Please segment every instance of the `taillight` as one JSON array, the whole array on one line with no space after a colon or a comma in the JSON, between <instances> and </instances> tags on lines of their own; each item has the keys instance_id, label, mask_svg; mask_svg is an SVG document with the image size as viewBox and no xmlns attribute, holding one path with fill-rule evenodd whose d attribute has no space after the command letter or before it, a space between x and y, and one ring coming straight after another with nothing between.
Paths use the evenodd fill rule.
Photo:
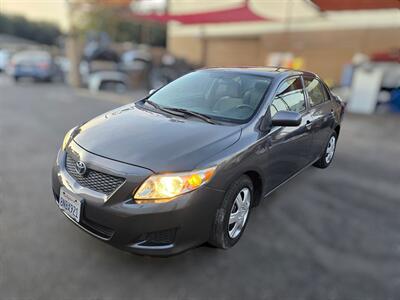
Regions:
<instances>
[{"instance_id":1,"label":"taillight","mask_svg":"<svg viewBox=\"0 0 400 300\"><path fill-rule=\"evenodd\" d=\"M37 62L37 67L41 69L44 69L45 70L49 68L49 63L47 62L39 62L38 64Z\"/></svg>"}]
</instances>

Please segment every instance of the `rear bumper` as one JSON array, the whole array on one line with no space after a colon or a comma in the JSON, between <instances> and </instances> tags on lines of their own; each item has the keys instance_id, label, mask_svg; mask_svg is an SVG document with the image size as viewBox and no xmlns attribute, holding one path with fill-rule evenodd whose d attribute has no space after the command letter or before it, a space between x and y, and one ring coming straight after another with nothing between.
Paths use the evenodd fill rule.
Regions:
<instances>
[{"instance_id":1,"label":"rear bumper","mask_svg":"<svg viewBox=\"0 0 400 300\"><path fill-rule=\"evenodd\" d=\"M15 77L29 77L44 80L52 77L52 72L49 70L31 69L33 70L21 70L19 67L15 68L12 74Z\"/></svg>"},{"instance_id":2,"label":"rear bumper","mask_svg":"<svg viewBox=\"0 0 400 300\"><path fill-rule=\"evenodd\" d=\"M58 203L60 187L64 187L84 199L82 216L79 224L70 219L76 225L90 234L118 248L139 254L163 256L172 255L201 244L208 240L215 214L224 196L224 191L209 188L205 186L196 191L180 196L168 203L152 204L136 204L131 197L132 191L137 188L144 179L152 174L149 170L109 160L92 154L82 149L76 143L71 143L73 152L79 160L83 161L91 168L113 175L123 176L127 180L114 193L109 196L89 190L79 185L65 169L65 152L60 151L52 173L52 186L55 199Z\"/></svg>"}]
</instances>

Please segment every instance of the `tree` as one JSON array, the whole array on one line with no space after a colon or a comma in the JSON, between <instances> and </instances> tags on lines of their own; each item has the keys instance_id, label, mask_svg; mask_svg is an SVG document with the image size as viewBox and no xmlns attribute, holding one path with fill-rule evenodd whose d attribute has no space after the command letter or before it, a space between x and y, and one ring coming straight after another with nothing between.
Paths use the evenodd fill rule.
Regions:
<instances>
[{"instance_id":1,"label":"tree","mask_svg":"<svg viewBox=\"0 0 400 300\"><path fill-rule=\"evenodd\" d=\"M12 16L0 14L0 33L8 34L34 41L43 44L52 45L56 44L58 37L62 34L58 26L54 24L47 22L41 22L31 21L21 16Z\"/></svg>"},{"instance_id":2,"label":"tree","mask_svg":"<svg viewBox=\"0 0 400 300\"><path fill-rule=\"evenodd\" d=\"M84 13L84 17L79 18L81 21L77 23L82 32L90 32L94 31L101 32L105 32L110 36L113 41L120 42L131 41L138 43L147 43L154 46L165 46L166 42L166 30L165 25L151 22L142 23L144 21L138 21L125 18L118 8L114 9L112 7L103 5L96 5ZM142 34L145 29L146 35Z\"/></svg>"}]
</instances>

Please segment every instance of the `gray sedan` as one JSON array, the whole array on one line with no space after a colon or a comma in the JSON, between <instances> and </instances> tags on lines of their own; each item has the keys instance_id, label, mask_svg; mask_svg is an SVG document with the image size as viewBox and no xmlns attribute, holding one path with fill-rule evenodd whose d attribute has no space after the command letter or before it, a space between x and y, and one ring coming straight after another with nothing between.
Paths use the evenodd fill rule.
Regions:
<instances>
[{"instance_id":1,"label":"gray sedan","mask_svg":"<svg viewBox=\"0 0 400 300\"><path fill-rule=\"evenodd\" d=\"M140 254L164 256L175 254L207 242L217 247L226 249L236 244L242 235L254 207L274 190L309 166L325 168L332 164L345 106L314 73L278 68L221 68L199 70L188 74L152 93L146 98L108 112L72 129L66 135L52 172L53 191L56 202L66 217L86 232L118 248Z\"/></svg>"}]
</instances>

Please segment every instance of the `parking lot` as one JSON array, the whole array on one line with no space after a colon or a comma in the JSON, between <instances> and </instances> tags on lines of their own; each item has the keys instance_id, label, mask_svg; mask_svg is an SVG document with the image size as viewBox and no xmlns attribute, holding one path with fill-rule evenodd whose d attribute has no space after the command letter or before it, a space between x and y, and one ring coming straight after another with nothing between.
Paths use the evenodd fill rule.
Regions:
<instances>
[{"instance_id":1,"label":"parking lot","mask_svg":"<svg viewBox=\"0 0 400 300\"><path fill-rule=\"evenodd\" d=\"M392 115L366 116L345 115L334 164L327 170L310 168L264 200L252 214L244 236L233 249L225 251L203 246L170 258L154 258L132 255L113 248L91 237L77 228L60 213L53 199L50 183L50 170L65 132L75 125L122 104L122 97L92 96L88 93L73 90L63 85L25 82L17 84L0 75L0 299L241 299L400 299L400 117Z\"/></svg>"}]
</instances>

